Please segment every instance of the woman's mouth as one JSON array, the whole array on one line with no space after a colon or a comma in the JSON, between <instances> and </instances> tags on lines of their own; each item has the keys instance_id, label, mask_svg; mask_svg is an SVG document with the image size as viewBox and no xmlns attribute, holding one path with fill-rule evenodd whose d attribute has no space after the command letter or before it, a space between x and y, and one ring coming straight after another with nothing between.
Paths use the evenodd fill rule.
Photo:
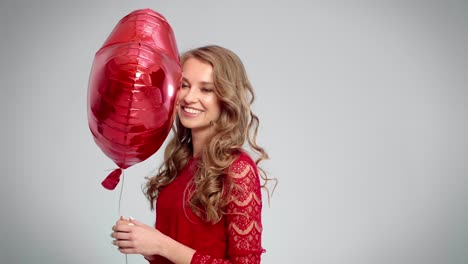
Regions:
<instances>
[{"instance_id":1,"label":"woman's mouth","mask_svg":"<svg viewBox=\"0 0 468 264\"><path fill-rule=\"evenodd\" d=\"M198 114L202 112L202 110L197 109L189 107L183 106L182 108L184 112L186 112L192 114Z\"/></svg>"}]
</instances>

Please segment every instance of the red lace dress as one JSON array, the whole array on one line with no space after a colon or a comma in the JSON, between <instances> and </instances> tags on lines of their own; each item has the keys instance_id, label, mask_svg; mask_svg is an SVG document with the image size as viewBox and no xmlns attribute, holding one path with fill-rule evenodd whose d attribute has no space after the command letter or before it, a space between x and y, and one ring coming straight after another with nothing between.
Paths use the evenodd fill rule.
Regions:
<instances>
[{"instance_id":1,"label":"red lace dress","mask_svg":"<svg viewBox=\"0 0 468 264\"><path fill-rule=\"evenodd\" d=\"M156 228L166 235L187 246L196 250L190 264L228 264L243 263L256 264L260 263L261 254L265 251L261 245L261 236L262 230L261 215L262 203L259 177L256 165L247 154L241 153L228 170L230 176L237 187L233 189L230 201L226 209L226 213L218 223L214 224L204 222L191 211L187 204L183 202L185 189L196 171L197 167L195 159L191 159L177 178L160 192L156 205ZM160 256L156 257L150 264L167 264L172 262Z\"/></svg>"}]
</instances>

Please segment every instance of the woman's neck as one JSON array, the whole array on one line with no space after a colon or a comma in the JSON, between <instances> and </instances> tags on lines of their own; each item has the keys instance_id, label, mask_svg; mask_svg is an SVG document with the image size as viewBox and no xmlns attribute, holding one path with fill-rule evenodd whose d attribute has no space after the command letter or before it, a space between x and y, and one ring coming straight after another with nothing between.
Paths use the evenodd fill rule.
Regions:
<instances>
[{"instance_id":1,"label":"woman's neck","mask_svg":"<svg viewBox=\"0 0 468 264\"><path fill-rule=\"evenodd\" d=\"M209 139L212 137L214 130L211 128L207 129L198 130L192 129L191 132L193 151L193 156L196 157L200 157L204 148L209 144Z\"/></svg>"}]
</instances>

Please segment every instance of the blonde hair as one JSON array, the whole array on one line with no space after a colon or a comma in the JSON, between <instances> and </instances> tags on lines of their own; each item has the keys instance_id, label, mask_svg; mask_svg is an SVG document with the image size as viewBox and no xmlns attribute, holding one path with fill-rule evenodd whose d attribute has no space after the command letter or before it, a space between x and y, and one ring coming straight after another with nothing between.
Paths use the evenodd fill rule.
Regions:
<instances>
[{"instance_id":1,"label":"blonde hair","mask_svg":"<svg viewBox=\"0 0 468 264\"><path fill-rule=\"evenodd\" d=\"M215 223L219 221L224 213L224 208L228 202L228 194L233 187L228 185L230 177L226 177L227 169L233 162L241 150L246 140L253 151L260 156L255 160L256 164L269 157L264 149L256 143L259 121L258 117L252 112L251 107L255 97L253 89L249 81L244 67L238 56L228 49L218 46L205 46L185 52L181 57L182 66L190 57L213 66L213 75L214 90L219 100L221 108L220 117L213 124L215 132L209 143L203 150L201 156L198 160L198 169L192 181L193 187L189 195L189 204L192 211L207 222ZM168 144L164 154L165 160L158 172L154 177L149 178L144 191L151 204L151 208L154 209L154 203L160 190L172 182L185 166L193 153L191 138L191 131L183 126L177 116L176 118L173 137ZM269 179L263 170L259 168L259 174L264 181L263 188L265 188Z\"/></svg>"}]
</instances>

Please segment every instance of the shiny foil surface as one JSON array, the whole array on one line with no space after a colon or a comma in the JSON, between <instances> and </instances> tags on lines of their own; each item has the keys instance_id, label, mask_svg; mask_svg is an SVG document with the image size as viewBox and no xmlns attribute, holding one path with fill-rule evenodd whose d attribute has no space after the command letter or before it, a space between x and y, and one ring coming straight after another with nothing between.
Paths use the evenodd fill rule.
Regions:
<instances>
[{"instance_id":1,"label":"shiny foil surface","mask_svg":"<svg viewBox=\"0 0 468 264\"><path fill-rule=\"evenodd\" d=\"M90 75L88 90L88 119L89 127L96 143L100 148L119 168L110 174L102 184L106 189L114 189L118 183L121 171L148 158L158 150L168 135L173 122L175 101L180 84L181 76L181 69L177 47L173 31L171 27L162 15L150 9L135 10L121 19L95 56Z\"/></svg>"}]
</instances>

